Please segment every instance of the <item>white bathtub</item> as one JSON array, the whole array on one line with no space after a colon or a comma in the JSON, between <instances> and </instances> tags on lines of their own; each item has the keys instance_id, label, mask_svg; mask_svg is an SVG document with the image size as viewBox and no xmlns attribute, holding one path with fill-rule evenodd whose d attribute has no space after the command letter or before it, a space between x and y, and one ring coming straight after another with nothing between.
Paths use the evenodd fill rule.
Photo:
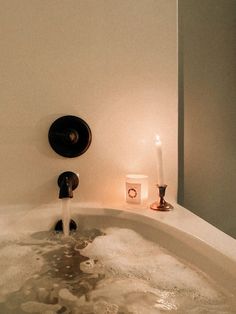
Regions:
<instances>
[{"instance_id":1,"label":"white bathtub","mask_svg":"<svg viewBox=\"0 0 236 314\"><path fill-rule=\"evenodd\" d=\"M157 212L147 209L139 209L133 208L129 209L122 207L114 209L100 207L96 203L96 208L93 208L94 204L76 204L72 202L72 217L80 223L95 227L107 227L115 225L130 227L147 238L157 242L162 246L179 257L196 266L211 277L223 288L236 297L236 240L232 238L181 206L174 204L174 210L169 212ZM56 221L61 218L60 201L56 204L52 205L45 205L39 208L22 211L16 211L16 208L1 210L1 234L3 238L16 236L16 234L29 233L52 229Z\"/></svg>"},{"instance_id":2,"label":"white bathtub","mask_svg":"<svg viewBox=\"0 0 236 314\"><path fill-rule=\"evenodd\" d=\"M178 204L174 204L174 210L169 212L158 212L147 209L118 207L113 209L101 207L100 205L87 203L83 204L76 204L72 202L72 217L77 217L78 215L94 217L96 222L96 217L106 217L106 222L109 226L109 220L120 219L130 220L131 222L135 222L137 231L159 241L161 245L190 261L204 270L211 273L214 277L220 274L223 280L225 275L225 285L236 291L236 240L221 231ZM46 205L32 210L18 211L14 207L10 211L2 210L1 217L1 234L9 234L9 236L18 233L30 233L39 231L52 229L56 221L61 218L61 214L60 201L56 204L52 205ZM226 279L228 274L232 280Z\"/></svg>"}]
</instances>

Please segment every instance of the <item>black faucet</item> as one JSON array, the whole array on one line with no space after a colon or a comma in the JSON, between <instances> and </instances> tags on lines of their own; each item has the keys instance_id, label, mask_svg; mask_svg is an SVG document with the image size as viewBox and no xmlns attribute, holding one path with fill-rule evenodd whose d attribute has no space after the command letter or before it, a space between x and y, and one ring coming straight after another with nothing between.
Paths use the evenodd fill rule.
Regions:
<instances>
[{"instance_id":1,"label":"black faucet","mask_svg":"<svg viewBox=\"0 0 236 314\"><path fill-rule=\"evenodd\" d=\"M59 197L60 199L65 198L73 198L73 189L74 191L77 187L79 183L79 180L78 175L70 171L65 171L67 172L63 172L58 178L58 185L60 189L59 193Z\"/></svg>"}]
</instances>

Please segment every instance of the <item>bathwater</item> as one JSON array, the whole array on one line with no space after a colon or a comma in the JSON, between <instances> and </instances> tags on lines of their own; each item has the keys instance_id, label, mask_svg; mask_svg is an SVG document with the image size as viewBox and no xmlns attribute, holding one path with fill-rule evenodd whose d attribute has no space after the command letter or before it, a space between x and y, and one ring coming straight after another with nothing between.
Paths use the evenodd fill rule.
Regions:
<instances>
[{"instance_id":1,"label":"bathwater","mask_svg":"<svg viewBox=\"0 0 236 314\"><path fill-rule=\"evenodd\" d=\"M164 313L197 314L209 313L216 314L233 314L236 310L230 295L223 294L211 279L194 267L172 255L156 243L149 241L134 231L129 229L111 227L103 230L91 229L83 229L67 237L53 232L41 232L11 240L2 240L0 248L0 313L7 314L39 313L46 314L60 313L71 314L148 314Z\"/></svg>"}]
</instances>

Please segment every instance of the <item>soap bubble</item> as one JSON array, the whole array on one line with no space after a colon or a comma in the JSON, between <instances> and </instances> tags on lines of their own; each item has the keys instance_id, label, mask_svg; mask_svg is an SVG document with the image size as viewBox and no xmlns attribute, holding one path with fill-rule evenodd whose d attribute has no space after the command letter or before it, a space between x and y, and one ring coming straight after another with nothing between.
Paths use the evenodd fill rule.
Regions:
<instances>
[{"instance_id":1,"label":"soap bubble","mask_svg":"<svg viewBox=\"0 0 236 314\"><path fill-rule=\"evenodd\" d=\"M81 271L83 271L85 273L93 273L95 264L94 261L95 260L90 259L85 261L81 263L80 262L80 267Z\"/></svg>"},{"instance_id":2,"label":"soap bubble","mask_svg":"<svg viewBox=\"0 0 236 314\"><path fill-rule=\"evenodd\" d=\"M94 304L93 311L94 314L117 314L119 310L119 307L115 304L111 304L103 300L101 301L99 301Z\"/></svg>"}]
</instances>

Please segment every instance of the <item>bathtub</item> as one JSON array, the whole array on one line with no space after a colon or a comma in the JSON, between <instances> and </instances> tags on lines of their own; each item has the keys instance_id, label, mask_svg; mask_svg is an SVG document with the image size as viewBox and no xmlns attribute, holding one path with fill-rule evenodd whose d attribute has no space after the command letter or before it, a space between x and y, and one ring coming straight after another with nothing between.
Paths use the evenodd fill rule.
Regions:
<instances>
[{"instance_id":1,"label":"bathtub","mask_svg":"<svg viewBox=\"0 0 236 314\"><path fill-rule=\"evenodd\" d=\"M78 204L72 203L71 207L72 211L72 217L77 223L79 228L95 228L104 229L112 227L129 229L141 235L144 239L158 243L162 248L207 275L217 286L220 291L229 296L230 300L234 300L236 295L236 240L227 235L186 209L177 204L174 204L174 210L169 212L156 212L148 209L128 208L124 206L114 208L105 208L96 204ZM60 206L59 201L58 204L41 206L32 210L28 210L16 212L14 208L10 209L11 214L1 214L1 238L4 240L13 238L19 235L29 234L46 230L52 230L57 220L61 219ZM11 211L15 213L13 216Z\"/></svg>"}]
</instances>

